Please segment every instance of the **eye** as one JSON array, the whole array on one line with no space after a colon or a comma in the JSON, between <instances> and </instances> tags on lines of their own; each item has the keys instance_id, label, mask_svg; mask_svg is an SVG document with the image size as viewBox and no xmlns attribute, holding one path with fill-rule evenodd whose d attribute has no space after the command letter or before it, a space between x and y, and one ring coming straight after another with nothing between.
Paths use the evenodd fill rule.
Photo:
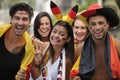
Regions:
<instances>
[{"instance_id":1,"label":"eye","mask_svg":"<svg viewBox=\"0 0 120 80\"><path fill-rule=\"evenodd\" d=\"M62 36L66 35L62 32L59 34Z\"/></svg>"},{"instance_id":2,"label":"eye","mask_svg":"<svg viewBox=\"0 0 120 80\"><path fill-rule=\"evenodd\" d=\"M22 21L28 21L28 18L26 17L22 19L24 20Z\"/></svg>"},{"instance_id":3,"label":"eye","mask_svg":"<svg viewBox=\"0 0 120 80\"><path fill-rule=\"evenodd\" d=\"M100 20L99 25L105 24L103 21L101 21Z\"/></svg>"},{"instance_id":4,"label":"eye","mask_svg":"<svg viewBox=\"0 0 120 80\"><path fill-rule=\"evenodd\" d=\"M14 18L17 20L21 19L20 18L16 16Z\"/></svg>"},{"instance_id":5,"label":"eye","mask_svg":"<svg viewBox=\"0 0 120 80\"><path fill-rule=\"evenodd\" d=\"M90 23L90 26L95 26L97 24L93 22L94 23Z\"/></svg>"},{"instance_id":6,"label":"eye","mask_svg":"<svg viewBox=\"0 0 120 80\"><path fill-rule=\"evenodd\" d=\"M54 33L54 34L58 32L55 30L53 30L52 33Z\"/></svg>"},{"instance_id":7,"label":"eye","mask_svg":"<svg viewBox=\"0 0 120 80\"><path fill-rule=\"evenodd\" d=\"M74 26L75 30L76 29L80 28L78 26Z\"/></svg>"},{"instance_id":8,"label":"eye","mask_svg":"<svg viewBox=\"0 0 120 80\"><path fill-rule=\"evenodd\" d=\"M85 30L87 28L84 26L82 26L81 29Z\"/></svg>"},{"instance_id":9,"label":"eye","mask_svg":"<svg viewBox=\"0 0 120 80\"><path fill-rule=\"evenodd\" d=\"M46 25L50 25L50 23L45 23Z\"/></svg>"},{"instance_id":10,"label":"eye","mask_svg":"<svg viewBox=\"0 0 120 80\"><path fill-rule=\"evenodd\" d=\"M42 23L40 23L40 26L44 24Z\"/></svg>"}]
</instances>

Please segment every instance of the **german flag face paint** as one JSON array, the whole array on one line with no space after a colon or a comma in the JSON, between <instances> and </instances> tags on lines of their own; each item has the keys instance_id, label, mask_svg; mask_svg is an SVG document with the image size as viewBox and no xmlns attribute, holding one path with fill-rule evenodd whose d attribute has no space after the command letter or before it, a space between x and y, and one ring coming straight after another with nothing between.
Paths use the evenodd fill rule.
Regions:
<instances>
[{"instance_id":1,"label":"german flag face paint","mask_svg":"<svg viewBox=\"0 0 120 80\"><path fill-rule=\"evenodd\" d=\"M56 19L61 20L67 21L70 25L71 25L75 18L78 11L78 5L76 5L72 8L70 10L68 14L69 15L64 16L63 17L60 9L52 0L50 3L51 10L54 15L55 15Z\"/></svg>"}]
</instances>

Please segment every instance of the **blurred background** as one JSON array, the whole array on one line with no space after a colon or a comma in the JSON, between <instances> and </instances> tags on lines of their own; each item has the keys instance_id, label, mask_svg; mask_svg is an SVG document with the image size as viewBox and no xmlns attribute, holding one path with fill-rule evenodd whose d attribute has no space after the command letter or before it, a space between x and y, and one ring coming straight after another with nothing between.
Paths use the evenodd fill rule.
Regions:
<instances>
[{"instance_id":1,"label":"blurred background","mask_svg":"<svg viewBox=\"0 0 120 80\"><path fill-rule=\"evenodd\" d=\"M29 30L28 30L31 35L33 33L32 30L33 32L32 28L34 20L34 19L39 12L43 12L44 11L48 12L51 16L53 20L53 23L55 19L52 13L51 14L50 4L50 0L0 0L0 24L5 24L10 23L9 12L9 8L16 3L23 2L25 2L29 4L33 7L34 11L34 16L31 22L31 26ZM63 16L67 14L70 8L75 5L78 4L79 8L79 12L88 8L88 6L94 3L98 3L100 5L104 7L108 7L113 8L116 12L118 15L120 20L120 0L51 0L53 1L59 6L62 12ZM119 25L109 31L114 36L119 39L120 39L120 23Z\"/></svg>"}]
</instances>

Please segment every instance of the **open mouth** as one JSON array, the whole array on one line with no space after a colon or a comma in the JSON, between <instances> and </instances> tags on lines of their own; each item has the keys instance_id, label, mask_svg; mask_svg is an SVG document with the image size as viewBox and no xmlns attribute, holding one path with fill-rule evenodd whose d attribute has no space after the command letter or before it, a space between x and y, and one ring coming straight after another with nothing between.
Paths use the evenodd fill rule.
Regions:
<instances>
[{"instance_id":1,"label":"open mouth","mask_svg":"<svg viewBox=\"0 0 120 80\"><path fill-rule=\"evenodd\" d=\"M24 28L25 27L17 26L16 27L17 31L22 31Z\"/></svg>"},{"instance_id":2,"label":"open mouth","mask_svg":"<svg viewBox=\"0 0 120 80\"><path fill-rule=\"evenodd\" d=\"M52 41L57 43L61 41L57 38L53 38L53 36L51 39Z\"/></svg>"}]
</instances>

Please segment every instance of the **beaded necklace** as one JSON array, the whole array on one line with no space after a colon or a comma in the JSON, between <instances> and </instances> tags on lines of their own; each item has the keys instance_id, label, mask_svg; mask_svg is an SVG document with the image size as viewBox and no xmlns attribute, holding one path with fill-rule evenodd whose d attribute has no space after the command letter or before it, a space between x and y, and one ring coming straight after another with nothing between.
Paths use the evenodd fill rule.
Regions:
<instances>
[{"instance_id":1,"label":"beaded necklace","mask_svg":"<svg viewBox=\"0 0 120 80\"><path fill-rule=\"evenodd\" d=\"M61 53L59 62L57 75L57 80L62 80L62 70L63 62L63 58L62 53ZM47 67L43 67L42 70L42 74L43 80L48 80L46 78L48 70Z\"/></svg>"}]
</instances>

